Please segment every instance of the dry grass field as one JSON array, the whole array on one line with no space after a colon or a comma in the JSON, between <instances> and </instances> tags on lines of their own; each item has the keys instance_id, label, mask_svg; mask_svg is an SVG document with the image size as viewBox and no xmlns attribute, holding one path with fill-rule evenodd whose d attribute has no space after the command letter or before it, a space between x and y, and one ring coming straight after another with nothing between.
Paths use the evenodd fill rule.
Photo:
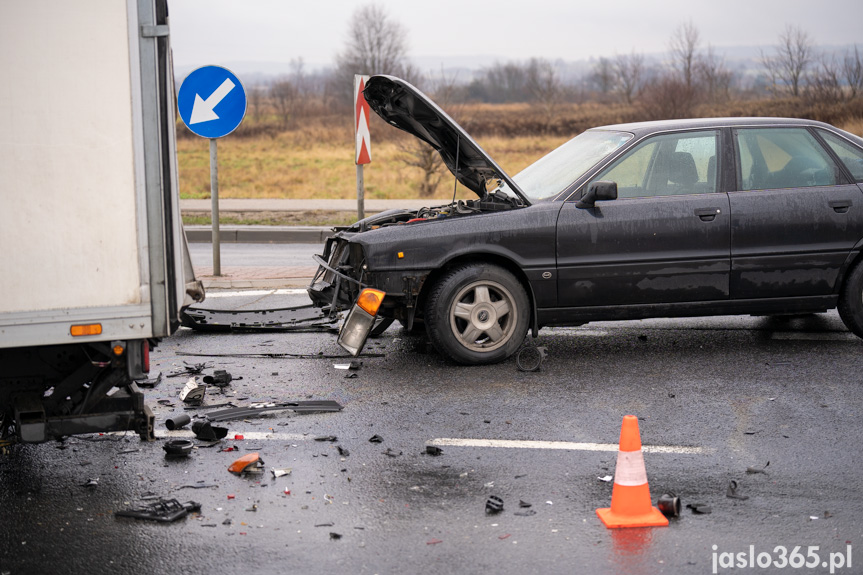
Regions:
<instances>
[{"instance_id":1,"label":"dry grass field","mask_svg":"<svg viewBox=\"0 0 863 575\"><path fill-rule=\"evenodd\" d=\"M221 198L351 199L356 197L356 172L350 110L342 116L323 113L310 114L282 129L271 118L246 119L240 129L219 141L219 194ZM588 127L644 119L632 106L589 104L561 104L552 120L530 104L462 105L452 113L474 138L511 175ZM410 199L419 197L419 184L423 175L420 169L408 166L404 158L414 139L374 118L371 125L372 163L364 168L365 196L372 199ZM826 121L863 136L863 101L858 100L841 106L821 106L794 101L768 100L733 102L720 107L704 107L696 110L698 116L742 116L747 115L808 117ZM206 139L191 135L180 125L178 148L181 198L209 198L209 147ZM446 199L452 196L452 177L446 176L432 199Z\"/></svg>"}]
</instances>

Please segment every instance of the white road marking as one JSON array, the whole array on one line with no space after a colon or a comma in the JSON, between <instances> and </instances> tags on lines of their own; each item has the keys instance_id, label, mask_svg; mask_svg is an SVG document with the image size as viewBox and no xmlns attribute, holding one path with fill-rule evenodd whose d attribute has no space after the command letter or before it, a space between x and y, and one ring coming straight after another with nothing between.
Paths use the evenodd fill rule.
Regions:
<instances>
[{"instance_id":1,"label":"white road marking","mask_svg":"<svg viewBox=\"0 0 863 575\"><path fill-rule=\"evenodd\" d=\"M216 298L254 296L279 295L303 295L308 292L304 289L293 288L293 289L287 288L282 289L264 290L219 291L208 291L206 295L206 299Z\"/></svg>"},{"instance_id":2,"label":"white road marking","mask_svg":"<svg viewBox=\"0 0 863 575\"><path fill-rule=\"evenodd\" d=\"M579 442L551 441L516 440L440 438L439 438L430 440L427 444L441 447L445 446L464 447L491 447L508 448L569 450L582 451L617 452L619 448L618 444L589 443ZM683 446L650 446L646 445L641 448L646 453L695 454L705 454L711 452L709 448Z\"/></svg>"},{"instance_id":3,"label":"white road marking","mask_svg":"<svg viewBox=\"0 0 863 575\"><path fill-rule=\"evenodd\" d=\"M777 332L770 335L773 340L791 340L814 341L861 341L858 337L852 333L844 332L820 332L816 333L796 332Z\"/></svg>"},{"instance_id":4,"label":"white road marking","mask_svg":"<svg viewBox=\"0 0 863 575\"><path fill-rule=\"evenodd\" d=\"M240 431L232 429L224 441L234 441L234 435L242 435L246 441L251 440L268 440L301 441L315 438L309 435L248 431ZM175 430L171 431L165 430L155 430L155 438L188 438L195 437L191 430Z\"/></svg>"}]
</instances>

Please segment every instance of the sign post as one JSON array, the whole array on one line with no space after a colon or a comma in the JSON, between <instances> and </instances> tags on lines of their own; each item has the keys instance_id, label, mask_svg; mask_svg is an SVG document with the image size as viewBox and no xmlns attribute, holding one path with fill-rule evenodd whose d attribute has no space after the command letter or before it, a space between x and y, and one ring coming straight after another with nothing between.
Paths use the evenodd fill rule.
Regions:
<instances>
[{"instance_id":1,"label":"sign post","mask_svg":"<svg viewBox=\"0 0 863 575\"><path fill-rule=\"evenodd\" d=\"M362 92L370 76L362 75L354 75L355 137L356 141L355 160L357 168L357 205L358 219L364 219L364 191L363 166L371 162L369 125L370 113L370 108Z\"/></svg>"},{"instance_id":2,"label":"sign post","mask_svg":"<svg viewBox=\"0 0 863 575\"><path fill-rule=\"evenodd\" d=\"M181 85L178 94L178 112L189 130L198 135L209 139L212 213L213 271L215 276L221 276L219 224L217 139L227 135L237 128L242 121L246 112L247 100L243 86L237 77L227 69L216 66L206 66L197 69L188 75Z\"/></svg>"}]
</instances>

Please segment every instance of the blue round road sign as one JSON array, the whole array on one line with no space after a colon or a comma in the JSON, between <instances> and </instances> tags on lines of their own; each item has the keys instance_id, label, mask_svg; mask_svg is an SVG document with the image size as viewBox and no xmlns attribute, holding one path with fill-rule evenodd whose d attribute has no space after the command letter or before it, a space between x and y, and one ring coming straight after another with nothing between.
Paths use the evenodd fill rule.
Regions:
<instances>
[{"instance_id":1,"label":"blue round road sign","mask_svg":"<svg viewBox=\"0 0 863 575\"><path fill-rule=\"evenodd\" d=\"M197 135L207 138L220 138L232 132L242 121L246 111L247 101L244 89L238 78L227 69L216 66L206 66L197 69L188 75L181 85L178 95L178 108L180 116L188 128Z\"/></svg>"}]
</instances>

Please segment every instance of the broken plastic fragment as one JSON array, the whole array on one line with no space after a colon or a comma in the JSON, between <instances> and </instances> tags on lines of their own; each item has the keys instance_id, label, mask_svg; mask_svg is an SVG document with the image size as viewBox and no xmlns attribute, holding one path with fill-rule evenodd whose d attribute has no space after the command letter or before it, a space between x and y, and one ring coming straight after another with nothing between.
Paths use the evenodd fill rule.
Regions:
<instances>
[{"instance_id":1,"label":"broken plastic fragment","mask_svg":"<svg viewBox=\"0 0 863 575\"><path fill-rule=\"evenodd\" d=\"M203 400L206 389L206 385L198 384L195 378L191 377L187 382L180 392L179 397L183 402L193 404L200 404Z\"/></svg>"},{"instance_id":2,"label":"broken plastic fragment","mask_svg":"<svg viewBox=\"0 0 863 575\"><path fill-rule=\"evenodd\" d=\"M381 443L384 441L382 437L376 434L375 434L367 441L374 443Z\"/></svg>"},{"instance_id":3,"label":"broken plastic fragment","mask_svg":"<svg viewBox=\"0 0 863 575\"><path fill-rule=\"evenodd\" d=\"M128 509L114 512L114 516L120 516L152 520L162 522L171 522L185 516L191 511L197 511L201 509L201 504L193 501L189 501L181 504L177 499L160 499L159 500L149 504L132 507Z\"/></svg>"},{"instance_id":4,"label":"broken plastic fragment","mask_svg":"<svg viewBox=\"0 0 863 575\"><path fill-rule=\"evenodd\" d=\"M520 499L519 503L519 507L522 508L528 508L532 507L532 504L524 501Z\"/></svg>"},{"instance_id":5,"label":"broken plastic fragment","mask_svg":"<svg viewBox=\"0 0 863 575\"><path fill-rule=\"evenodd\" d=\"M612 481L613 477L614 476L608 475L606 475L602 477L598 477L598 481L599 480L603 482L608 482Z\"/></svg>"},{"instance_id":6,"label":"broken plastic fragment","mask_svg":"<svg viewBox=\"0 0 863 575\"><path fill-rule=\"evenodd\" d=\"M214 370L213 376L204 376L202 381L206 384L222 388L230 384L233 378L232 375L225 370Z\"/></svg>"},{"instance_id":7,"label":"broken plastic fragment","mask_svg":"<svg viewBox=\"0 0 863 575\"><path fill-rule=\"evenodd\" d=\"M746 472L749 474L757 474L761 473L763 474L767 474L766 469L769 465L769 460L764 466L759 468L754 466L746 468Z\"/></svg>"},{"instance_id":8,"label":"broken plastic fragment","mask_svg":"<svg viewBox=\"0 0 863 575\"><path fill-rule=\"evenodd\" d=\"M693 503L686 506L689 510L690 508L694 514L708 514L712 513L712 508L706 504L700 503Z\"/></svg>"},{"instance_id":9,"label":"broken plastic fragment","mask_svg":"<svg viewBox=\"0 0 863 575\"><path fill-rule=\"evenodd\" d=\"M341 456L346 457L350 455L350 454L349 450L341 446L337 446L338 451Z\"/></svg>"},{"instance_id":10,"label":"broken plastic fragment","mask_svg":"<svg viewBox=\"0 0 863 575\"><path fill-rule=\"evenodd\" d=\"M288 468L270 468L274 478L278 478L287 475L291 474L292 469Z\"/></svg>"},{"instance_id":11,"label":"broken plastic fragment","mask_svg":"<svg viewBox=\"0 0 863 575\"><path fill-rule=\"evenodd\" d=\"M737 491L738 485L735 480L731 480L727 489L726 497L741 500L746 500L750 498L745 495L738 494Z\"/></svg>"},{"instance_id":12,"label":"broken plastic fragment","mask_svg":"<svg viewBox=\"0 0 863 575\"><path fill-rule=\"evenodd\" d=\"M428 541L427 540L427 545L434 545L442 543L444 541L437 539L432 539Z\"/></svg>"},{"instance_id":13,"label":"broken plastic fragment","mask_svg":"<svg viewBox=\"0 0 863 575\"><path fill-rule=\"evenodd\" d=\"M438 456L442 455L443 452L441 448L436 446L431 445L427 445L426 448L425 453L428 455L434 456Z\"/></svg>"},{"instance_id":14,"label":"broken plastic fragment","mask_svg":"<svg viewBox=\"0 0 863 575\"><path fill-rule=\"evenodd\" d=\"M315 441L324 442L335 442L339 439L337 437L332 435L327 435L329 436L319 436L314 438Z\"/></svg>"},{"instance_id":15,"label":"broken plastic fragment","mask_svg":"<svg viewBox=\"0 0 863 575\"><path fill-rule=\"evenodd\" d=\"M258 452L254 452L241 457L234 461L228 468L229 471L236 474L251 473L257 473L261 472L264 463Z\"/></svg>"},{"instance_id":16,"label":"broken plastic fragment","mask_svg":"<svg viewBox=\"0 0 863 575\"><path fill-rule=\"evenodd\" d=\"M165 427L169 430L174 430L179 429L190 423L191 419L189 415L185 413L182 413L174 415L165 420Z\"/></svg>"},{"instance_id":17,"label":"broken plastic fragment","mask_svg":"<svg viewBox=\"0 0 863 575\"><path fill-rule=\"evenodd\" d=\"M331 540L338 540L342 538L342 535L338 533L334 532L330 532L329 535Z\"/></svg>"},{"instance_id":18,"label":"broken plastic fragment","mask_svg":"<svg viewBox=\"0 0 863 575\"><path fill-rule=\"evenodd\" d=\"M197 439L204 441L217 441L226 437L229 430L223 427L214 426L208 421L196 421L192 423L192 430Z\"/></svg>"},{"instance_id":19,"label":"broken plastic fragment","mask_svg":"<svg viewBox=\"0 0 863 575\"><path fill-rule=\"evenodd\" d=\"M499 497L492 495L487 500L485 509L487 514L493 514L500 513L504 508L504 504L503 500Z\"/></svg>"},{"instance_id":20,"label":"broken plastic fragment","mask_svg":"<svg viewBox=\"0 0 863 575\"><path fill-rule=\"evenodd\" d=\"M158 385L162 382L163 378L162 372L159 372L155 378L146 379L140 380L136 380L136 384L140 387L148 388L152 388Z\"/></svg>"},{"instance_id":21,"label":"broken plastic fragment","mask_svg":"<svg viewBox=\"0 0 863 575\"><path fill-rule=\"evenodd\" d=\"M194 447L194 443L188 439L173 439L175 440L170 440L163 444L163 448L166 453L166 457L172 456L175 457L183 457L189 455Z\"/></svg>"}]
</instances>

